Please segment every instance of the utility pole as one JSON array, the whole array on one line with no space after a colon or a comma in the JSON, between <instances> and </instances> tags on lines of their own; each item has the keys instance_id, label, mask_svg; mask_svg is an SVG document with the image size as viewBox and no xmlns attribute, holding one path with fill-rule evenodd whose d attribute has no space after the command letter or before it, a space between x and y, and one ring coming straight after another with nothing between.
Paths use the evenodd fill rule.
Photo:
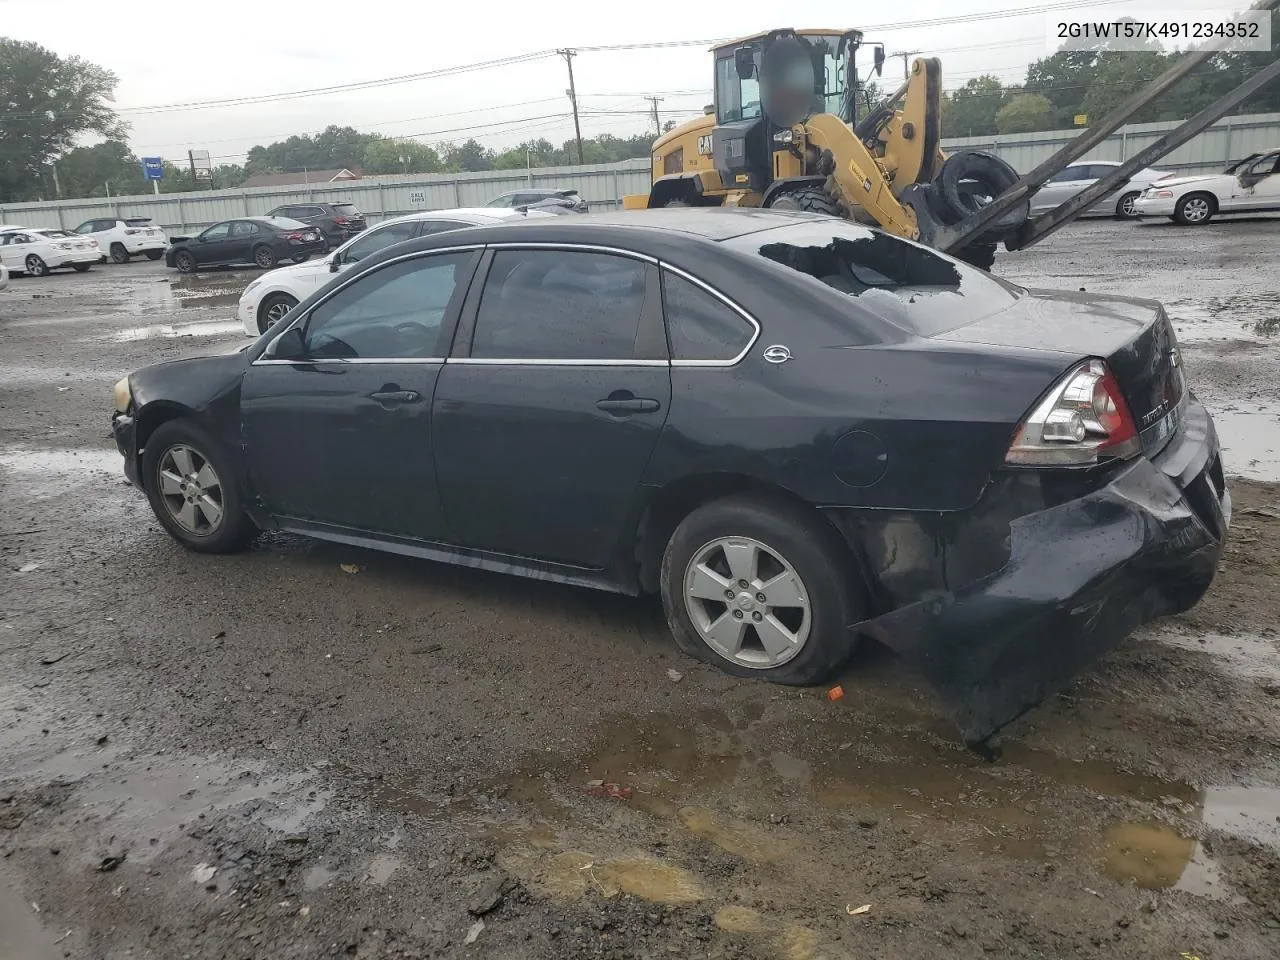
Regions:
<instances>
[{"instance_id":1,"label":"utility pole","mask_svg":"<svg viewBox=\"0 0 1280 960\"><path fill-rule=\"evenodd\" d=\"M662 131L658 109L658 103L662 102L664 98L653 96L646 96L645 99L651 102L652 106L652 116L655 126L655 131L656 135L661 136Z\"/></svg>"},{"instance_id":2,"label":"utility pole","mask_svg":"<svg viewBox=\"0 0 1280 960\"><path fill-rule=\"evenodd\" d=\"M569 87L566 93L570 99L572 104L578 159L580 165L584 163L583 144L580 129L578 106L572 63L572 59L576 54L576 50L566 48L557 50L558 54L565 58L568 69Z\"/></svg>"},{"instance_id":3,"label":"utility pole","mask_svg":"<svg viewBox=\"0 0 1280 960\"><path fill-rule=\"evenodd\" d=\"M909 66L909 58L923 52L916 49L916 51L906 51L896 52L890 55L896 58L900 57L903 62L903 75L904 81L910 79Z\"/></svg>"}]
</instances>

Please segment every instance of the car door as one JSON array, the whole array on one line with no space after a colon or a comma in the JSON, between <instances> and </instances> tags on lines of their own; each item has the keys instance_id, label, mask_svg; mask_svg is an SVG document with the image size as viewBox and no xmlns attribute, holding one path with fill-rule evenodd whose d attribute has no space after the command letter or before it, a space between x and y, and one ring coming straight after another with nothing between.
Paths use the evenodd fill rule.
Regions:
<instances>
[{"instance_id":1,"label":"car door","mask_svg":"<svg viewBox=\"0 0 1280 960\"><path fill-rule=\"evenodd\" d=\"M188 245L198 264L210 264L225 263L227 259L226 253L230 245L229 237L231 221L212 225L197 236L193 242Z\"/></svg>"},{"instance_id":2,"label":"car door","mask_svg":"<svg viewBox=\"0 0 1280 960\"><path fill-rule=\"evenodd\" d=\"M1065 168L1053 176L1032 199L1032 213L1040 213L1053 209L1086 187L1092 181L1089 177L1090 167L1086 164L1075 164Z\"/></svg>"},{"instance_id":3,"label":"car door","mask_svg":"<svg viewBox=\"0 0 1280 960\"><path fill-rule=\"evenodd\" d=\"M260 231L265 234L266 229L253 221L238 220L231 222L226 245L224 251L224 257L227 262L249 263L253 261L253 247L258 240ZM269 242L270 237L264 236L261 238Z\"/></svg>"},{"instance_id":4,"label":"car door","mask_svg":"<svg viewBox=\"0 0 1280 960\"><path fill-rule=\"evenodd\" d=\"M1240 188L1238 202L1234 205L1241 209L1261 210L1280 207L1280 152L1272 152L1258 159L1239 177Z\"/></svg>"},{"instance_id":5,"label":"car door","mask_svg":"<svg viewBox=\"0 0 1280 960\"><path fill-rule=\"evenodd\" d=\"M21 271L25 269L24 262L25 256L29 247L29 239L25 234L17 233L7 233L0 237L0 259L10 271Z\"/></svg>"},{"instance_id":6,"label":"car door","mask_svg":"<svg viewBox=\"0 0 1280 960\"><path fill-rule=\"evenodd\" d=\"M272 357L272 348L248 367L241 393L242 429L251 484L267 511L298 526L318 525L426 540L441 538L441 512L434 470L431 401L457 315L480 254L474 247L406 256L383 263L336 288L289 327L301 330L302 349L291 359Z\"/></svg>"},{"instance_id":7,"label":"car door","mask_svg":"<svg viewBox=\"0 0 1280 960\"><path fill-rule=\"evenodd\" d=\"M464 311L454 349L437 386L433 417L437 472L448 529L455 544L471 548L597 569L609 562L635 501L637 488L668 414L671 390L657 266L643 259L570 246L536 249L505 245L488 252Z\"/></svg>"}]
</instances>

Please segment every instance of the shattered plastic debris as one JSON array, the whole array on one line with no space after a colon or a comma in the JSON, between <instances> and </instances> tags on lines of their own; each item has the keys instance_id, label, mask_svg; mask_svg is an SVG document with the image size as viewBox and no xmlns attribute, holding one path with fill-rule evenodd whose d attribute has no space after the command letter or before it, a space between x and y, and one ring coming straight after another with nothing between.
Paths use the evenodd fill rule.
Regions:
<instances>
[{"instance_id":1,"label":"shattered plastic debris","mask_svg":"<svg viewBox=\"0 0 1280 960\"><path fill-rule=\"evenodd\" d=\"M853 904L847 904L845 910L848 915L853 916L863 915L869 913L871 909L871 904L864 904L856 908L851 905Z\"/></svg>"},{"instance_id":2,"label":"shattered plastic debris","mask_svg":"<svg viewBox=\"0 0 1280 960\"><path fill-rule=\"evenodd\" d=\"M356 574L362 571L361 565L344 563L340 565L340 569L344 572L350 574Z\"/></svg>"},{"instance_id":3,"label":"shattered plastic debris","mask_svg":"<svg viewBox=\"0 0 1280 960\"><path fill-rule=\"evenodd\" d=\"M632 788L613 782L608 782L601 780L588 781L587 788L588 795L599 798L622 799L630 799L632 795Z\"/></svg>"},{"instance_id":4,"label":"shattered plastic debris","mask_svg":"<svg viewBox=\"0 0 1280 960\"><path fill-rule=\"evenodd\" d=\"M218 869L205 863L200 863L195 866L191 872L191 879L194 884L205 884L212 880Z\"/></svg>"},{"instance_id":5,"label":"shattered plastic debris","mask_svg":"<svg viewBox=\"0 0 1280 960\"><path fill-rule=\"evenodd\" d=\"M483 920L477 920L469 929L463 942L466 945L470 945L476 942L476 941L485 928L485 924Z\"/></svg>"},{"instance_id":6,"label":"shattered plastic debris","mask_svg":"<svg viewBox=\"0 0 1280 960\"><path fill-rule=\"evenodd\" d=\"M683 674L673 668L667 670L667 676L670 681L674 683L680 682L683 678Z\"/></svg>"},{"instance_id":7,"label":"shattered plastic debris","mask_svg":"<svg viewBox=\"0 0 1280 960\"><path fill-rule=\"evenodd\" d=\"M17 572L23 574L35 571L36 570L43 566L43 562L39 561L25 563L17 569Z\"/></svg>"},{"instance_id":8,"label":"shattered plastic debris","mask_svg":"<svg viewBox=\"0 0 1280 960\"><path fill-rule=\"evenodd\" d=\"M831 701L836 701L842 699L844 695L843 686L837 685L830 688L827 692L827 698Z\"/></svg>"}]
</instances>

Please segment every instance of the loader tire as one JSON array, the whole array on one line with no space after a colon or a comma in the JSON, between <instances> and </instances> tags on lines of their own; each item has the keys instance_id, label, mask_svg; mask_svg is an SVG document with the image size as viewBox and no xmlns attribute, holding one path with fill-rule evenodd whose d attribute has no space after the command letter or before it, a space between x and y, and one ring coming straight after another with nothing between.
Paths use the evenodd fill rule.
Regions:
<instances>
[{"instance_id":1,"label":"loader tire","mask_svg":"<svg viewBox=\"0 0 1280 960\"><path fill-rule=\"evenodd\" d=\"M954 224L987 205L984 197L995 198L1019 181L1019 175L1009 164L997 157L978 151L963 151L949 156L940 169L937 182L940 189L942 203ZM988 226L991 231L1005 232L1021 226L1029 217L1030 202L1025 200Z\"/></svg>"},{"instance_id":2,"label":"loader tire","mask_svg":"<svg viewBox=\"0 0 1280 960\"><path fill-rule=\"evenodd\" d=\"M772 198L769 207L774 209L803 211L838 217L842 216L839 206L822 187L810 186L782 192Z\"/></svg>"}]
</instances>

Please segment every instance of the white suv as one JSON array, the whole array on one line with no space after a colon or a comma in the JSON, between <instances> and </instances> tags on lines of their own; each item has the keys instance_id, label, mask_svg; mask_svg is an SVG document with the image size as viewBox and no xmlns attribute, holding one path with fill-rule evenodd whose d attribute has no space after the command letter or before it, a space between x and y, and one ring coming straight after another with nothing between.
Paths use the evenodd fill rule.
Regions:
<instances>
[{"instance_id":1,"label":"white suv","mask_svg":"<svg viewBox=\"0 0 1280 960\"><path fill-rule=\"evenodd\" d=\"M75 228L75 233L95 239L105 255L110 257L111 261L118 264L127 263L133 255L143 254L152 261L162 259L168 246L168 242L162 229L154 225L150 218L129 218L125 219L98 219L88 221Z\"/></svg>"},{"instance_id":2,"label":"white suv","mask_svg":"<svg viewBox=\"0 0 1280 960\"><path fill-rule=\"evenodd\" d=\"M388 219L353 237L327 257L269 271L250 283L240 298L237 315L247 336L257 337L285 316L293 307L350 265L394 243L455 229L496 224L528 217L546 217L554 214L531 210L526 213L518 210L494 208L461 208L448 210L426 211Z\"/></svg>"}]
</instances>

